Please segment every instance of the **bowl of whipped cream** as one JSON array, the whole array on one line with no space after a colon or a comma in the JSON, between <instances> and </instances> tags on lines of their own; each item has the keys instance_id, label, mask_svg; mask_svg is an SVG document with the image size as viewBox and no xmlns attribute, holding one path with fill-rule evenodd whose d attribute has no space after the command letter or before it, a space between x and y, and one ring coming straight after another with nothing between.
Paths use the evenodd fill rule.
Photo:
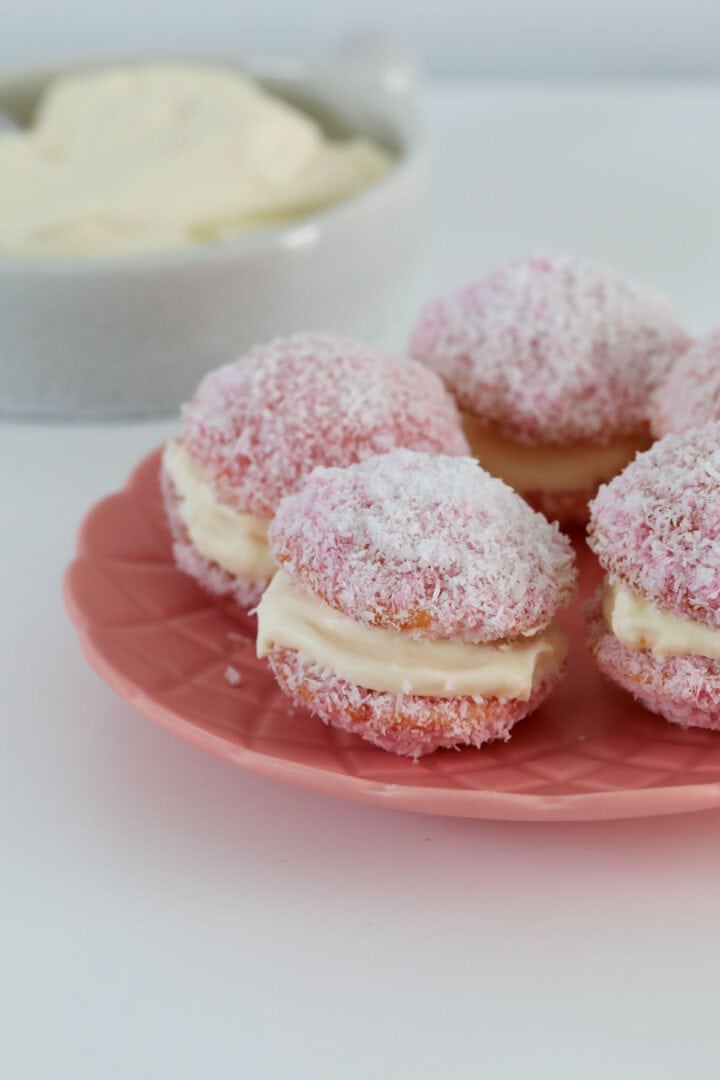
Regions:
<instances>
[{"instance_id":1,"label":"bowl of whipped cream","mask_svg":"<svg viewBox=\"0 0 720 1080\"><path fill-rule=\"evenodd\" d=\"M312 329L377 340L389 326L403 278L419 248L426 166L411 77L401 66L361 63L355 57L346 63L162 61L32 72L0 78L0 110L17 126L0 130L0 412L10 415L96 417L154 414L173 409L189 397L203 373L274 336Z\"/></svg>"}]
</instances>

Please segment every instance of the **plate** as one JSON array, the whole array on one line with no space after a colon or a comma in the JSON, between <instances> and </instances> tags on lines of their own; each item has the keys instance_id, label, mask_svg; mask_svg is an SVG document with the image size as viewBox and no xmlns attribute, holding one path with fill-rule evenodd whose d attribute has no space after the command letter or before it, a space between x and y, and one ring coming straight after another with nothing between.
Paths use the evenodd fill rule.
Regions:
<instances>
[{"instance_id":1,"label":"plate","mask_svg":"<svg viewBox=\"0 0 720 1080\"><path fill-rule=\"evenodd\" d=\"M684 730L655 717L601 677L584 647L580 604L561 619L571 641L568 675L560 688L542 708L516 726L510 742L491 744L481 750L439 751L415 763L372 747L357 737L329 728L282 696L264 662L254 656L254 620L230 604L214 602L174 566L158 487L158 450L139 464L123 490L104 499L91 510L78 531L77 556L64 575L64 598L89 663L111 687L149 718L192 744L250 771L334 796L411 811L466 817L518 820L596 820L678 813L720 806L720 735L696 729ZM600 570L580 537L577 541L582 600L598 585Z\"/></svg>"}]
</instances>

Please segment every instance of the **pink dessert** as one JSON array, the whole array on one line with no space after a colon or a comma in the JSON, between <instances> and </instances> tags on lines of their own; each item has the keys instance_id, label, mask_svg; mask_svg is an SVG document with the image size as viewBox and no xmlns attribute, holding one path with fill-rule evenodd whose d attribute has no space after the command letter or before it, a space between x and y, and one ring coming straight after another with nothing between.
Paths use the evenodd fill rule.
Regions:
<instances>
[{"instance_id":1,"label":"pink dessert","mask_svg":"<svg viewBox=\"0 0 720 1080\"><path fill-rule=\"evenodd\" d=\"M651 710L680 725L720 728L720 423L714 422L701 429L664 437L600 491L591 506L589 541L607 575L605 586L588 609L589 645L600 669Z\"/></svg>"},{"instance_id":2,"label":"pink dessert","mask_svg":"<svg viewBox=\"0 0 720 1080\"><path fill-rule=\"evenodd\" d=\"M507 739L513 725L539 705L560 681L566 653L565 639L553 622L557 610L573 601L576 578L572 548L560 532L505 485L482 470L473 459L398 450L343 469L315 469L300 492L282 500L269 533L270 546L280 569L258 606L258 653L267 657L281 687L297 703L307 706L326 723L354 732L380 747L415 758L441 747L479 746L491 739Z\"/></svg>"},{"instance_id":3,"label":"pink dessert","mask_svg":"<svg viewBox=\"0 0 720 1080\"><path fill-rule=\"evenodd\" d=\"M455 404L438 377L421 364L406 357L387 355L361 344L323 335L299 335L270 343L207 375L193 399L183 410L183 433L167 445L163 458L162 483L177 565L212 593L231 596L243 606L254 606L275 569L267 543L267 528L282 497L298 489L317 465L345 466L397 447L464 455L468 450Z\"/></svg>"},{"instance_id":4,"label":"pink dessert","mask_svg":"<svg viewBox=\"0 0 720 1080\"><path fill-rule=\"evenodd\" d=\"M649 288L626 279L609 270L565 256L538 255L503 265L449 297L425 304L411 337L410 352L438 372L459 403L472 450L488 470L504 479L540 509L564 522L587 520L587 502L602 481L609 479L651 442L648 421L648 397L676 357L688 347L689 339L667 301Z\"/></svg>"},{"instance_id":5,"label":"pink dessert","mask_svg":"<svg viewBox=\"0 0 720 1080\"><path fill-rule=\"evenodd\" d=\"M701 427L714 420L720 420L720 327L704 338L696 342L671 368L658 387L654 395L651 412L652 431L658 438L673 432L678 433Z\"/></svg>"}]
</instances>

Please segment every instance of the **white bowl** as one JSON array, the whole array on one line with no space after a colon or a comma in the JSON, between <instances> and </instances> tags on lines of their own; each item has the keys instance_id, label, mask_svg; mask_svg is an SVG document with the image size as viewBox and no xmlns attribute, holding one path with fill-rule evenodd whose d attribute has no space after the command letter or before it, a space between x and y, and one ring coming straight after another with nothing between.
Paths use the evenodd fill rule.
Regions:
<instances>
[{"instance_id":1,"label":"white bowl","mask_svg":"<svg viewBox=\"0 0 720 1080\"><path fill-rule=\"evenodd\" d=\"M319 330L373 339L389 321L402 279L419 247L427 157L418 128L412 81L402 69L374 67L355 62L319 65L255 60L229 62L260 79L269 89L314 114L331 133L360 133L380 141L396 155L396 164L382 181L339 205L286 226L235 238L221 244L142 255L89 258L0 258L0 412L18 416L114 416L157 413L175 408L190 396L204 372L237 356L256 343L299 330ZM0 78L0 110L26 121L42 89L60 68Z\"/></svg>"}]
</instances>

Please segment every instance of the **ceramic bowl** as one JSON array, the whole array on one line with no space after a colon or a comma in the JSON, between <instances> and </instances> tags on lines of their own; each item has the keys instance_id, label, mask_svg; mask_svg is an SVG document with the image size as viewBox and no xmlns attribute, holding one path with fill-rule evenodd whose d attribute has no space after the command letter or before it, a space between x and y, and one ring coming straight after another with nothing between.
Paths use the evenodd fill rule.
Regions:
<instances>
[{"instance_id":1,"label":"ceramic bowl","mask_svg":"<svg viewBox=\"0 0 720 1080\"><path fill-rule=\"evenodd\" d=\"M427 157L418 124L413 81L407 68L382 58L380 63L313 64L257 60L229 62L258 78L268 89L315 115L330 134L357 133L376 139L393 153L396 164L382 181L341 204L288 225L196 248L138 255L86 258L0 258L0 411L8 415L89 417L155 414L174 409L191 395L202 374L268 338L301 330L321 330L373 340L383 336L404 276L419 248ZM0 111L27 122L43 86L63 68L0 77Z\"/></svg>"}]
</instances>

